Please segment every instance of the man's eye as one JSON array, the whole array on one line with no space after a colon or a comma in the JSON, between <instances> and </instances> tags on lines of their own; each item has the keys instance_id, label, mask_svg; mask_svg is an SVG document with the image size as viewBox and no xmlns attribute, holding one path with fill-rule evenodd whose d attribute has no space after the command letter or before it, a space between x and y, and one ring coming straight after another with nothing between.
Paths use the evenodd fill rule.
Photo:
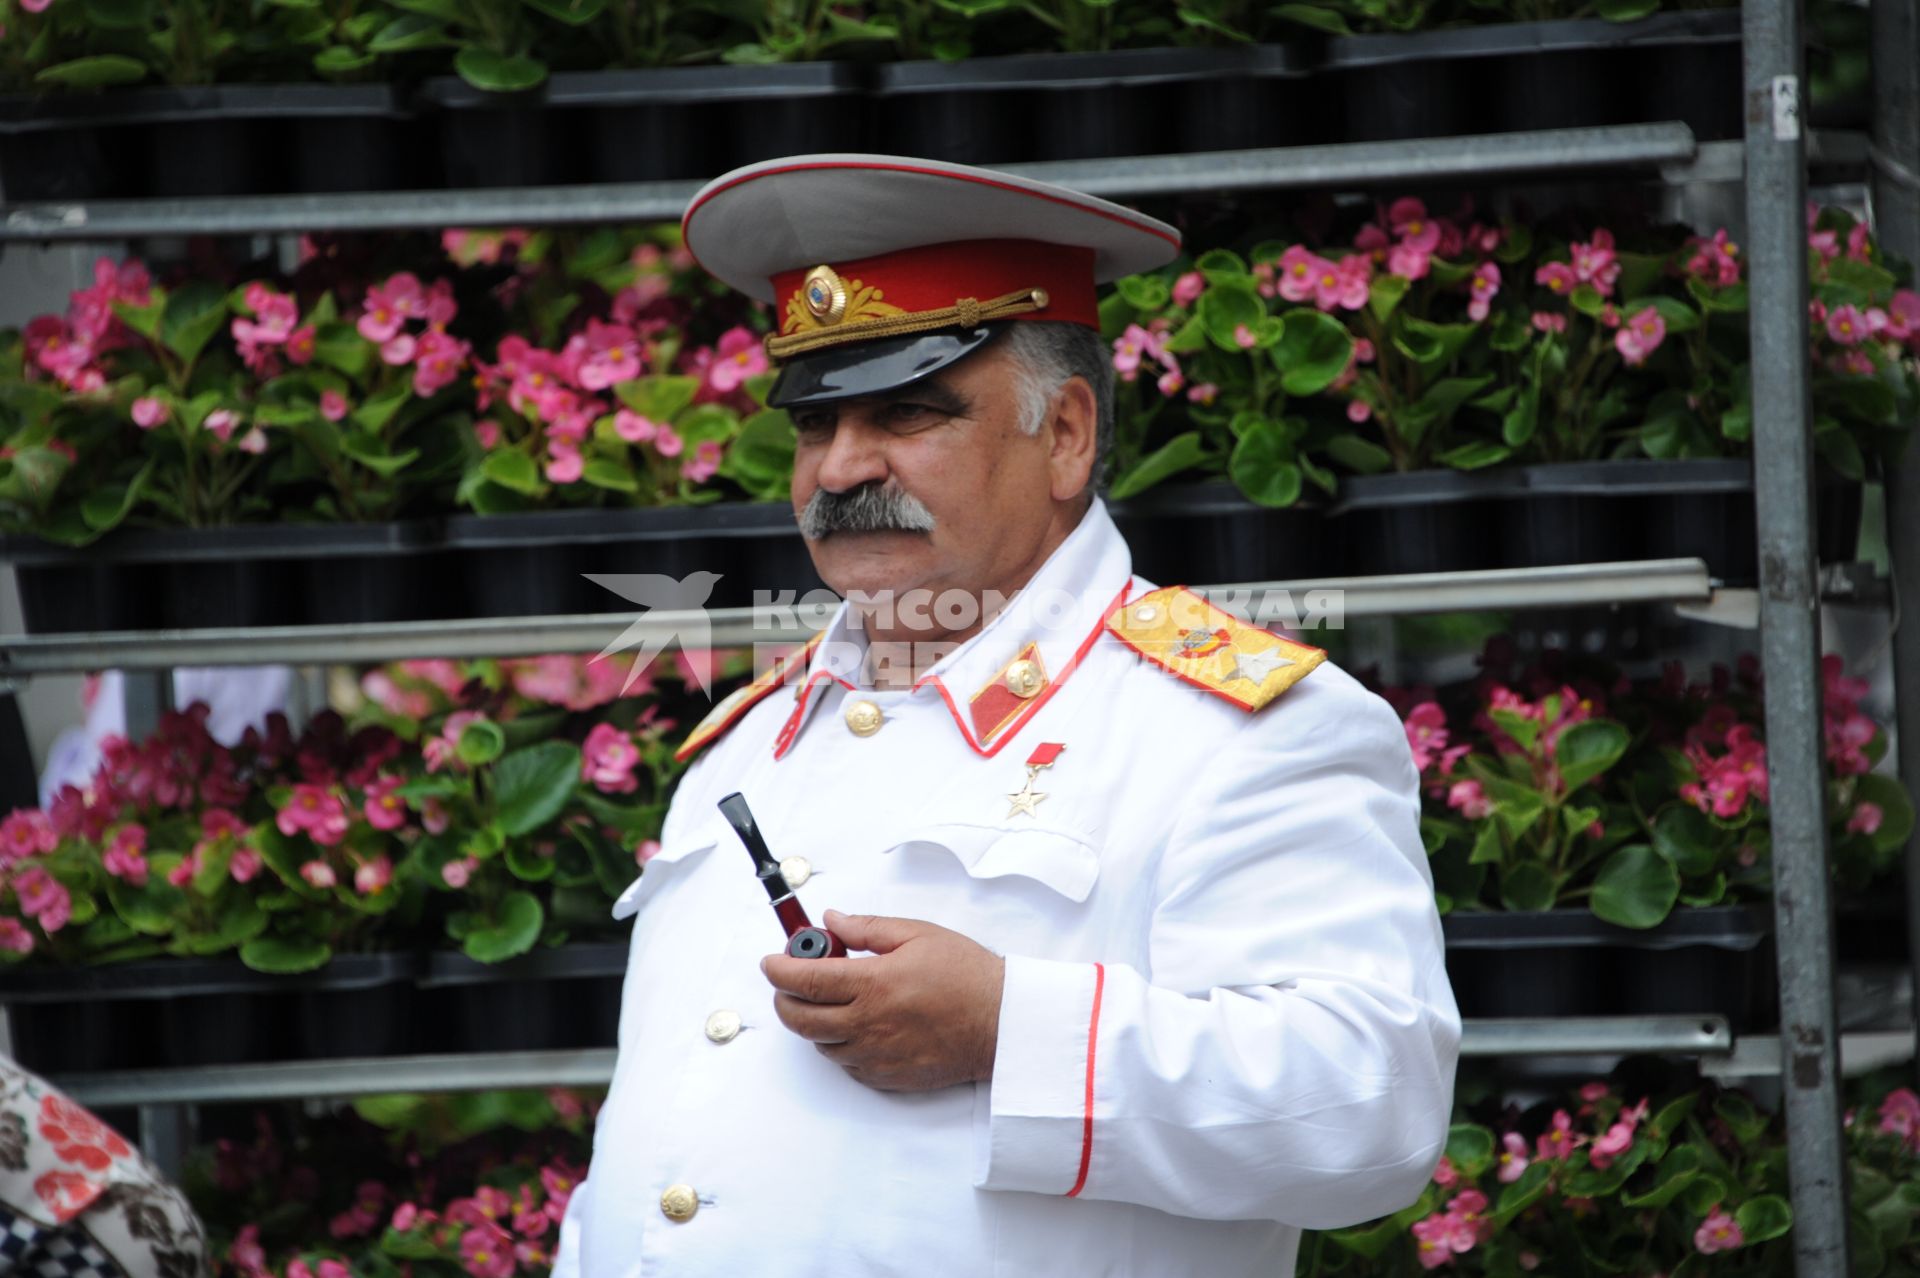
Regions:
<instances>
[{"instance_id":1,"label":"man's eye","mask_svg":"<svg viewBox=\"0 0 1920 1278\"><path fill-rule=\"evenodd\" d=\"M818 435L831 430L835 420L832 416L817 413L799 415L792 418L796 431L801 434Z\"/></svg>"},{"instance_id":2,"label":"man's eye","mask_svg":"<svg viewBox=\"0 0 1920 1278\"><path fill-rule=\"evenodd\" d=\"M934 410L928 405L910 402L903 402L890 405L888 411L890 419L903 422L912 422L922 420L932 415Z\"/></svg>"}]
</instances>

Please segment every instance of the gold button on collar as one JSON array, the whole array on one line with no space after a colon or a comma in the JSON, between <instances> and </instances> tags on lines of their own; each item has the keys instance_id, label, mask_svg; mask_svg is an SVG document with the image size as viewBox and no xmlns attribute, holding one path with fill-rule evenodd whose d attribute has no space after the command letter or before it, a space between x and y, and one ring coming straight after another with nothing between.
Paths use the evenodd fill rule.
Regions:
<instances>
[{"instance_id":1,"label":"gold button on collar","mask_svg":"<svg viewBox=\"0 0 1920 1278\"><path fill-rule=\"evenodd\" d=\"M790 888L799 889L811 876L812 872L810 864L806 858L797 855L784 858L779 864L780 872Z\"/></svg>"},{"instance_id":2,"label":"gold button on collar","mask_svg":"<svg viewBox=\"0 0 1920 1278\"><path fill-rule=\"evenodd\" d=\"M665 1189L660 1199L661 1211L669 1219L678 1223L691 1220L698 1210L698 1199L693 1188L685 1184L675 1184Z\"/></svg>"},{"instance_id":3,"label":"gold button on collar","mask_svg":"<svg viewBox=\"0 0 1920 1278\"><path fill-rule=\"evenodd\" d=\"M848 705L845 712L845 720L849 729L858 737L870 737L878 731L884 722L884 714L874 702L866 700L856 700Z\"/></svg>"},{"instance_id":4,"label":"gold button on collar","mask_svg":"<svg viewBox=\"0 0 1920 1278\"><path fill-rule=\"evenodd\" d=\"M737 1037L743 1027L739 1013L730 1009L718 1009L711 1013L706 1020L704 1028L705 1036L714 1044L727 1044Z\"/></svg>"},{"instance_id":5,"label":"gold button on collar","mask_svg":"<svg viewBox=\"0 0 1920 1278\"><path fill-rule=\"evenodd\" d=\"M1004 680L1009 690L1022 699L1030 699L1039 693L1046 685L1046 679L1036 662L1024 659L1013 662L1008 668Z\"/></svg>"}]
</instances>

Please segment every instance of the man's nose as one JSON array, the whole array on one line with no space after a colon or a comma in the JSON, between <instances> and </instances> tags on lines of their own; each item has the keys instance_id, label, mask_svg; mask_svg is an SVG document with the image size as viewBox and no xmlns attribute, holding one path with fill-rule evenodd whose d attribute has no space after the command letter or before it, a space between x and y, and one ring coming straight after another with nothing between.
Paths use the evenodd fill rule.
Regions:
<instances>
[{"instance_id":1,"label":"man's nose","mask_svg":"<svg viewBox=\"0 0 1920 1278\"><path fill-rule=\"evenodd\" d=\"M838 493L848 492L862 484L884 482L891 475L885 452L885 433L872 427L858 414L846 413L836 423L832 438L817 470L816 480L819 487Z\"/></svg>"}]
</instances>

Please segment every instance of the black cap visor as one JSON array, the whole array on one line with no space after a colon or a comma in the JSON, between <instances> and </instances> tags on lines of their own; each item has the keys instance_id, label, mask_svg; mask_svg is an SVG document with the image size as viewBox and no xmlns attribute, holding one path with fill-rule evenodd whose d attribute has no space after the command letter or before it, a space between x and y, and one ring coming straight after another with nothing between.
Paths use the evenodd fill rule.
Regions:
<instances>
[{"instance_id":1,"label":"black cap visor","mask_svg":"<svg viewBox=\"0 0 1920 1278\"><path fill-rule=\"evenodd\" d=\"M771 407L787 409L863 396L879 395L905 387L967 356L988 342L1005 325L989 324L970 329L949 329L882 339L823 349L785 360L767 398Z\"/></svg>"}]
</instances>

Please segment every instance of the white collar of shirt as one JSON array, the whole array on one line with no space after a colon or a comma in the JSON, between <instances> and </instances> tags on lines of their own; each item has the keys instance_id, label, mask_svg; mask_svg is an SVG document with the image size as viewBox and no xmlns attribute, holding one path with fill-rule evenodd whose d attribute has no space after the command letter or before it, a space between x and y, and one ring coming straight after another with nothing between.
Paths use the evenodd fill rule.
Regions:
<instances>
[{"instance_id":1,"label":"white collar of shirt","mask_svg":"<svg viewBox=\"0 0 1920 1278\"><path fill-rule=\"evenodd\" d=\"M1081 521L999 614L922 676L908 695L942 698L958 731L976 752L991 756L1011 741L1034 712L1069 677L1097 637L1107 615L1131 590L1131 554L1101 501L1096 496ZM863 688L867 636L850 622L850 606L844 601L823 633L797 691L798 702L775 750L778 758L796 742L819 699L813 691L828 680L856 693ZM1036 663L1045 682L1035 695L1010 697L1004 684L1010 665L1023 659Z\"/></svg>"}]
</instances>

